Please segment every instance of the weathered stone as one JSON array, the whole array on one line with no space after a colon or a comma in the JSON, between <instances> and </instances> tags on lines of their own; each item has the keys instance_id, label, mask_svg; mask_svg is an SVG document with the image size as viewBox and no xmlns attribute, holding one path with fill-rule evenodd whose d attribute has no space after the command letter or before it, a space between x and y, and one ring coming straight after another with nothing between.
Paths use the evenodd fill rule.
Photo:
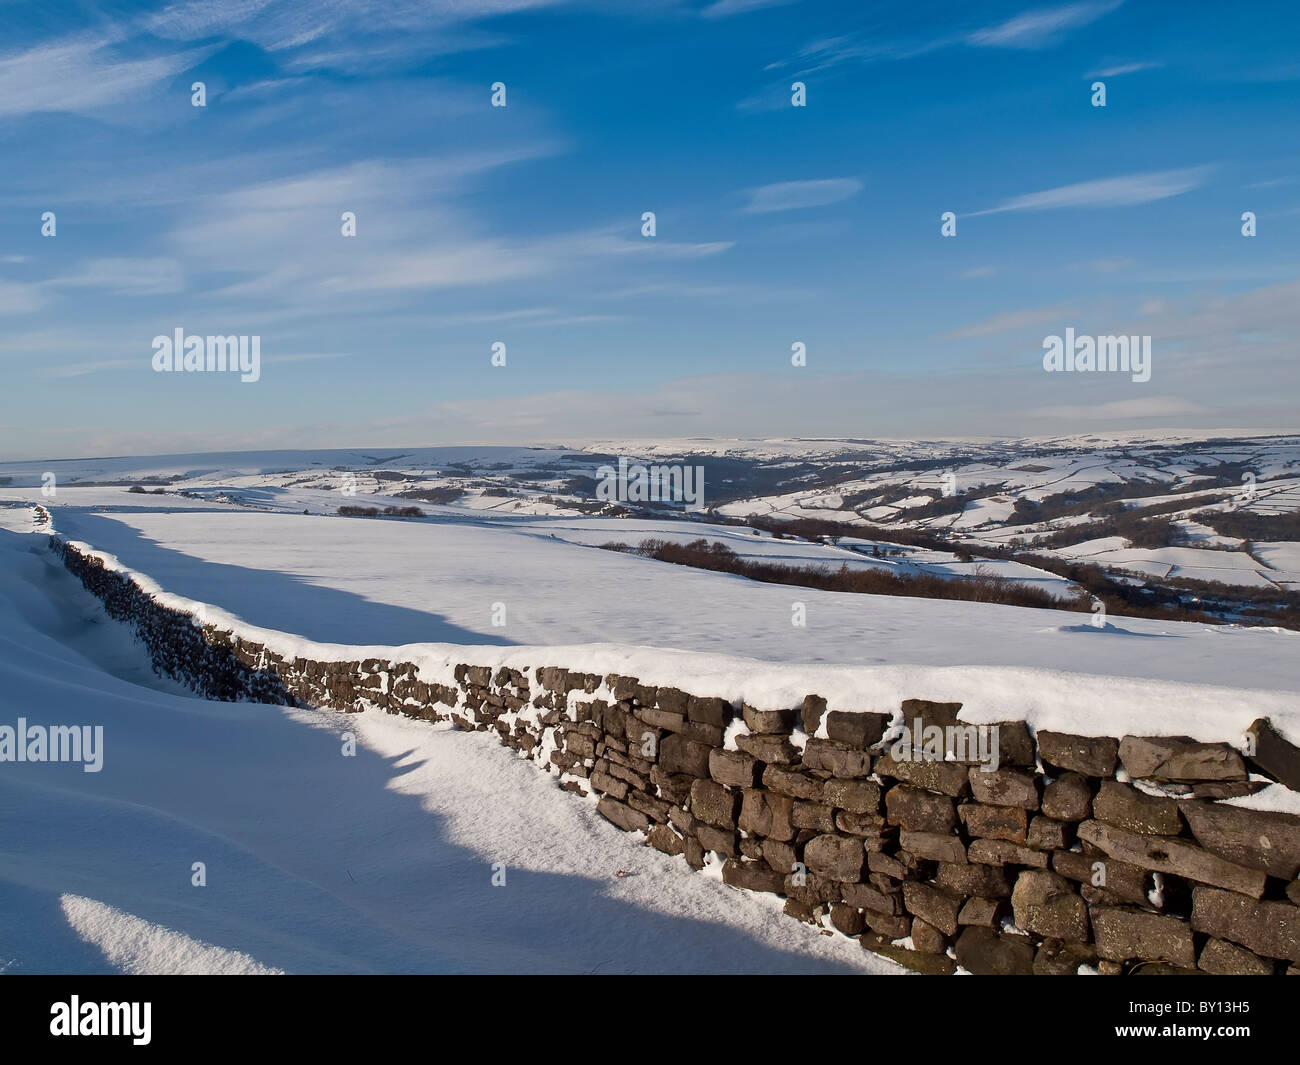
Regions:
<instances>
[{"instance_id":1,"label":"weathered stone","mask_svg":"<svg viewBox=\"0 0 1300 1065\"><path fill-rule=\"evenodd\" d=\"M887 935L865 933L858 939L864 948L889 959L904 967L925 975L952 975L956 970L956 964L944 955L932 954L905 948L892 943Z\"/></svg>"},{"instance_id":2,"label":"weathered stone","mask_svg":"<svg viewBox=\"0 0 1300 1065\"><path fill-rule=\"evenodd\" d=\"M839 831L863 838L868 848L879 850L888 830L883 817L878 814L859 814L842 810L835 814L835 826Z\"/></svg>"},{"instance_id":3,"label":"weathered stone","mask_svg":"<svg viewBox=\"0 0 1300 1065\"><path fill-rule=\"evenodd\" d=\"M1074 829L1070 823L1055 820L1038 814L1031 820L1025 845L1037 850L1056 850L1065 848L1073 837Z\"/></svg>"},{"instance_id":4,"label":"weathered stone","mask_svg":"<svg viewBox=\"0 0 1300 1065\"><path fill-rule=\"evenodd\" d=\"M655 787L659 795L675 805L685 804L689 798L690 789L696 778L688 774L665 772L660 766L656 765L650 769L650 781Z\"/></svg>"},{"instance_id":5,"label":"weathered stone","mask_svg":"<svg viewBox=\"0 0 1300 1065\"><path fill-rule=\"evenodd\" d=\"M890 939L902 939L909 935L911 926L911 918L904 914L896 914L867 910L864 914L865 923L874 932Z\"/></svg>"},{"instance_id":6,"label":"weathered stone","mask_svg":"<svg viewBox=\"0 0 1300 1065\"><path fill-rule=\"evenodd\" d=\"M806 802L795 802L792 807L791 822L796 829L813 831L819 833L828 833L833 832L835 828L832 807L823 804Z\"/></svg>"},{"instance_id":7,"label":"weathered stone","mask_svg":"<svg viewBox=\"0 0 1300 1065\"><path fill-rule=\"evenodd\" d=\"M1284 784L1293 791L1300 792L1300 748L1289 742L1272 724L1268 718L1259 718L1247 730L1247 735L1253 738L1254 750L1251 760L1270 777Z\"/></svg>"},{"instance_id":8,"label":"weathered stone","mask_svg":"<svg viewBox=\"0 0 1300 1065\"><path fill-rule=\"evenodd\" d=\"M827 702L824 698L810 693L803 701L800 716L804 731L809 735L813 735L818 731L822 717L825 713L827 708Z\"/></svg>"},{"instance_id":9,"label":"weathered stone","mask_svg":"<svg viewBox=\"0 0 1300 1065\"><path fill-rule=\"evenodd\" d=\"M1095 944L1099 957L1115 961L1138 959L1159 961L1190 968L1195 966L1196 959L1191 926L1175 917L1129 909L1094 907L1091 912Z\"/></svg>"},{"instance_id":10,"label":"weathered stone","mask_svg":"<svg viewBox=\"0 0 1300 1065\"><path fill-rule=\"evenodd\" d=\"M1143 868L1179 876L1202 883L1239 892L1257 899L1263 895L1266 880L1264 872L1237 865L1186 841L1165 837L1143 836L1093 820L1079 825L1079 837L1109 855Z\"/></svg>"},{"instance_id":11,"label":"weathered stone","mask_svg":"<svg viewBox=\"0 0 1300 1065\"><path fill-rule=\"evenodd\" d=\"M762 776L763 785L770 790L798 799L809 801L818 801L822 799L823 781L798 770L778 765L769 765L764 770Z\"/></svg>"},{"instance_id":12,"label":"weathered stone","mask_svg":"<svg viewBox=\"0 0 1300 1065\"><path fill-rule=\"evenodd\" d=\"M1201 782L1190 786L1191 796L1198 799L1217 800L1236 798L1254 794L1270 785L1270 781L1264 779L1248 780ZM1176 785L1166 785L1171 788Z\"/></svg>"},{"instance_id":13,"label":"weathered stone","mask_svg":"<svg viewBox=\"0 0 1300 1065\"><path fill-rule=\"evenodd\" d=\"M730 751L719 748L712 748L709 757L709 775L720 784L744 788L756 786L759 774L759 763L751 756L741 751Z\"/></svg>"},{"instance_id":14,"label":"weathered stone","mask_svg":"<svg viewBox=\"0 0 1300 1065\"><path fill-rule=\"evenodd\" d=\"M871 747L880 741L892 715L873 713L855 713L839 711L832 711L825 716L827 737L831 740L852 748L863 749Z\"/></svg>"},{"instance_id":15,"label":"weathered stone","mask_svg":"<svg viewBox=\"0 0 1300 1065\"><path fill-rule=\"evenodd\" d=\"M665 802L641 792L630 790L626 800L628 806L645 814L654 821L664 823L668 822L668 815L669 805Z\"/></svg>"},{"instance_id":16,"label":"weathered stone","mask_svg":"<svg viewBox=\"0 0 1300 1065\"><path fill-rule=\"evenodd\" d=\"M784 889L787 895L813 903L831 903L841 901L841 890L844 885L836 881L807 872L806 868L800 870L797 875L793 871L784 878Z\"/></svg>"},{"instance_id":17,"label":"weathered stone","mask_svg":"<svg viewBox=\"0 0 1300 1065\"><path fill-rule=\"evenodd\" d=\"M996 927L1004 902L997 899L977 897L971 897L964 903L958 917L958 924L964 926L975 926Z\"/></svg>"},{"instance_id":18,"label":"weathered stone","mask_svg":"<svg viewBox=\"0 0 1300 1065\"><path fill-rule=\"evenodd\" d=\"M966 927L956 941L955 950L957 964L970 973L977 975L1030 975L1033 971L1034 947L1026 936L1001 935L991 928L979 926Z\"/></svg>"},{"instance_id":19,"label":"weathered stone","mask_svg":"<svg viewBox=\"0 0 1300 1065\"><path fill-rule=\"evenodd\" d=\"M830 908L830 915L832 923L839 931L849 936L858 936L866 929L865 919L861 911L843 903L833 903Z\"/></svg>"},{"instance_id":20,"label":"weathered stone","mask_svg":"<svg viewBox=\"0 0 1300 1065\"><path fill-rule=\"evenodd\" d=\"M1114 775L1118 756L1118 741L1108 737L1086 737L1041 730L1037 734L1039 754L1044 763L1091 777L1110 777Z\"/></svg>"},{"instance_id":21,"label":"weathered stone","mask_svg":"<svg viewBox=\"0 0 1300 1065\"><path fill-rule=\"evenodd\" d=\"M911 869L901 861L899 855L890 856L882 853L868 852L868 868L874 873L888 876L896 880L902 880L908 878Z\"/></svg>"},{"instance_id":22,"label":"weathered stone","mask_svg":"<svg viewBox=\"0 0 1300 1065\"><path fill-rule=\"evenodd\" d=\"M684 843L681 836L671 828L666 825L655 825L648 831L648 843L656 849L668 855L678 855L684 853Z\"/></svg>"},{"instance_id":23,"label":"weathered stone","mask_svg":"<svg viewBox=\"0 0 1300 1065\"><path fill-rule=\"evenodd\" d=\"M1262 958L1253 952L1237 945L1221 939L1211 938L1206 942L1199 959L1199 968L1207 972L1222 975L1272 975L1276 965L1274 961Z\"/></svg>"},{"instance_id":24,"label":"weathered stone","mask_svg":"<svg viewBox=\"0 0 1300 1065\"><path fill-rule=\"evenodd\" d=\"M962 897L925 883L908 881L903 884L904 903L908 912L926 921L947 935L955 935L958 928L958 915L964 901Z\"/></svg>"},{"instance_id":25,"label":"weathered stone","mask_svg":"<svg viewBox=\"0 0 1300 1065\"><path fill-rule=\"evenodd\" d=\"M900 836L900 845L906 850L923 859L959 864L967 861L966 848L961 839L954 835L940 833L914 832L904 829Z\"/></svg>"},{"instance_id":26,"label":"weathered stone","mask_svg":"<svg viewBox=\"0 0 1300 1065\"><path fill-rule=\"evenodd\" d=\"M758 837L748 836L740 836L738 848L742 856L757 861L763 861L763 847L764 841Z\"/></svg>"},{"instance_id":27,"label":"weathered stone","mask_svg":"<svg viewBox=\"0 0 1300 1065\"><path fill-rule=\"evenodd\" d=\"M644 776L617 760L627 757L616 752L609 751L608 774L626 783L633 789L645 791L649 791L649 781Z\"/></svg>"},{"instance_id":28,"label":"weathered stone","mask_svg":"<svg viewBox=\"0 0 1300 1065\"><path fill-rule=\"evenodd\" d=\"M1024 843L1027 837L1028 825L1028 813L1021 807L984 805L976 803L964 803L957 809L967 833L975 837L1001 839L1016 843Z\"/></svg>"},{"instance_id":29,"label":"weathered stone","mask_svg":"<svg viewBox=\"0 0 1300 1065\"><path fill-rule=\"evenodd\" d=\"M791 844L770 839L766 839L762 843L761 851L763 860L773 869L779 872L784 876L793 872L797 863L797 851Z\"/></svg>"},{"instance_id":30,"label":"weathered stone","mask_svg":"<svg viewBox=\"0 0 1300 1065\"><path fill-rule=\"evenodd\" d=\"M1265 957L1287 960L1300 965L1300 908L1288 902L1261 901L1232 892L1198 885L1193 890L1192 929L1240 944Z\"/></svg>"},{"instance_id":31,"label":"weathered stone","mask_svg":"<svg viewBox=\"0 0 1300 1065\"><path fill-rule=\"evenodd\" d=\"M626 831L647 831L650 823L648 818L642 813L633 809L621 802L606 796L600 799L597 805L597 812L618 827Z\"/></svg>"},{"instance_id":32,"label":"weathered stone","mask_svg":"<svg viewBox=\"0 0 1300 1065\"><path fill-rule=\"evenodd\" d=\"M637 709L625 724L625 736L633 742L638 742L641 738L642 723L651 725L655 728L680 733L687 727L687 721L684 715L650 707L642 707Z\"/></svg>"},{"instance_id":33,"label":"weathered stone","mask_svg":"<svg viewBox=\"0 0 1300 1065\"><path fill-rule=\"evenodd\" d=\"M762 762L770 764L791 765L799 761L800 753L791 743L787 736L766 734L742 734L735 737L735 742L740 749Z\"/></svg>"},{"instance_id":34,"label":"weathered stone","mask_svg":"<svg viewBox=\"0 0 1300 1065\"><path fill-rule=\"evenodd\" d=\"M732 719L733 709L730 703L720 698L690 696L687 700L686 711L688 719L695 723L724 729ZM670 689L660 689L661 702L665 691Z\"/></svg>"},{"instance_id":35,"label":"weathered stone","mask_svg":"<svg viewBox=\"0 0 1300 1065\"><path fill-rule=\"evenodd\" d=\"M940 863L934 879L937 885L961 896L980 896L992 898L1008 898L1011 894L1011 884L1004 870L994 866L978 864L962 864Z\"/></svg>"},{"instance_id":36,"label":"weathered stone","mask_svg":"<svg viewBox=\"0 0 1300 1065\"><path fill-rule=\"evenodd\" d=\"M880 784L874 781L851 779L832 778L824 782L822 801L833 807L857 813L874 813L879 811L882 791Z\"/></svg>"},{"instance_id":37,"label":"weathered stone","mask_svg":"<svg viewBox=\"0 0 1300 1065\"><path fill-rule=\"evenodd\" d=\"M1255 810L1242 807L1199 801L1185 801L1179 805L1197 841L1208 850L1240 865L1263 870L1270 875L1287 880L1293 879L1300 871L1300 816L1279 812Z\"/></svg>"},{"instance_id":38,"label":"weathered stone","mask_svg":"<svg viewBox=\"0 0 1300 1065\"><path fill-rule=\"evenodd\" d=\"M1092 789L1084 776L1070 772L1063 775L1046 786L1043 793L1041 807L1044 814L1058 820L1070 822L1076 822L1088 819L1091 815Z\"/></svg>"},{"instance_id":39,"label":"weathered stone","mask_svg":"<svg viewBox=\"0 0 1300 1065\"><path fill-rule=\"evenodd\" d=\"M846 747L829 740L809 738L805 746L802 757L802 764L809 769L826 771L836 777L851 778L867 776L871 770L871 756L865 751Z\"/></svg>"},{"instance_id":40,"label":"weathered stone","mask_svg":"<svg viewBox=\"0 0 1300 1065\"><path fill-rule=\"evenodd\" d=\"M793 710L759 710L746 704L742 708L742 713L745 724L751 733L762 734L778 734L787 735L791 732L794 722L795 714Z\"/></svg>"},{"instance_id":41,"label":"weathered stone","mask_svg":"<svg viewBox=\"0 0 1300 1065\"><path fill-rule=\"evenodd\" d=\"M844 883L841 888L841 896L844 902L859 909L870 910L881 913L897 915L903 913L903 899L900 891L883 892L867 884L857 883Z\"/></svg>"},{"instance_id":42,"label":"weathered stone","mask_svg":"<svg viewBox=\"0 0 1300 1065\"><path fill-rule=\"evenodd\" d=\"M861 880L865 859L865 852L862 840L827 834L816 837L807 843L804 850L804 860L809 870L818 875L842 882L857 882Z\"/></svg>"},{"instance_id":43,"label":"weathered stone","mask_svg":"<svg viewBox=\"0 0 1300 1065\"><path fill-rule=\"evenodd\" d=\"M622 801L626 798L629 788L629 784L595 768L594 768L589 779L593 789L611 796L615 800Z\"/></svg>"},{"instance_id":44,"label":"weathered stone","mask_svg":"<svg viewBox=\"0 0 1300 1065\"><path fill-rule=\"evenodd\" d=\"M806 923L821 925L820 917L824 911L820 907L816 907L802 900L794 898L787 898L783 907L783 914L793 917Z\"/></svg>"},{"instance_id":45,"label":"weathered stone","mask_svg":"<svg viewBox=\"0 0 1300 1065\"><path fill-rule=\"evenodd\" d=\"M1068 851L1055 851L1052 858L1052 869L1070 879L1091 886L1104 887L1109 894L1117 900L1144 906L1148 902L1147 893L1150 875L1146 870L1122 861L1096 853L1090 854Z\"/></svg>"},{"instance_id":46,"label":"weathered stone","mask_svg":"<svg viewBox=\"0 0 1300 1065\"><path fill-rule=\"evenodd\" d=\"M659 765L668 773L686 773L699 778L709 778L709 765L712 747L692 741L679 734L674 733L665 737L660 747Z\"/></svg>"},{"instance_id":47,"label":"weathered stone","mask_svg":"<svg viewBox=\"0 0 1300 1065\"><path fill-rule=\"evenodd\" d=\"M1012 893L1012 908L1016 925L1020 929L1046 937L1085 942L1088 938L1088 913L1084 901L1076 892L1072 883L1059 874L1045 870L1027 870L1020 873Z\"/></svg>"},{"instance_id":48,"label":"weathered stone","mask_svg":"<svg viewBox=\"0 0 1300 1065\"><path fill-rule=\"evenodd\" d=\"M911 938L915 949L926 953L937 954L945 954L951 941L937 928L920 918L913 919L911 930Z\"/></svg>"},{"instance_id":49,"label":"weathered stone","mask_svg":"<svg viewBox=\"0 0 1300 1065\"><path fill-rule=\"evenodd\" d=\"M729 885L754 891L782 894L784 878L763 862L740 860L731 857L722 866L722 880Z\"/></svg>"},{"instance_id":50,"label":"weathered stone","mask_svg":"<svg viewBox=\"0 0 1300 1065\"><path fill-rule=\"evenodd\" d=\"M920 720L922 728L933 726L947 728L958 724L958 714L963 704L955 702L945 703L916 699L910 699L902 701L901 708L903 722L912 728L916 719Z\"/></svg>"},{"instance_id":51,"label":"weathered stone","mask_svg":"<svg viewBox=\"0 0 1300 1065\"><path fill-rule=\"evenodd\" d=\"M1246 778L1246 769L1240 754L1226 743L1200 743L1188 737L1143 737L1125 736L1120 743L1120 757L1130 778L1193 782L1198 781L1241 780Z\"/></svg>"},{"instance_id":52,"label":"weathered stone","mask_svg":"<svg viewBox=\"0 0 1300 1065\"><path fill-rule=\"evenodd\" d=\"M1094 818L1143 835L1162 835L1177 836L1182 830L1183 824L1177 801L1145 794L1131 785L1111 780L1103 780L1092 805Z\"/></svg>"},{"instance_id":53,"label":"weathered stone","mask_svg":"<svg viewBox=\"0 0 1300 1065\"><path fill-rule=\"evenodd\" d=\"M1033 970L1034 975L1076 975L1081 965L1095 966L1098 959L1096 952L1091 945L1077 942L1069 942L1057 939L1045 939L1034 957Z\"/></svg>"},{"instance_id":54,"label":"weathered stone","mask_svg":"<svg viewBox=\"0 0 1300 1065\"><path fill-rule=\"evenodd\" d=\"M693 834L698 826L695 817L687 810L677 806L672 806L669 811L669 823L683 834Z\"/></svg>"},{"instance_id":55,"label":"weathered stone","mask_svg":"<svg viewBox=\"0 0 1300 1065\"><path fill-rule=\"evenodd\" d=\"M959 798L968 788L968 767L960 763L922 760L898 760L891 754L885 754L875 761L874 770L877 775L904 781L924 789Z\"/></svg>"},{"instance_id":56,"label":"weathered stone","mask_svg":"<svg viewBox=\"0 0 1300 1065\"><path fill-rule=\"evenodd\" d=\"M755 789L746 789L743 793L743 799L739 825L743 831L785 842L794 838L795 830L790 821L793 801L787 797Z\"/></svg>"},{"instance_id":57,"label":"weathered stone","mask_svg":"<svg viewBox=\"0 0 1300 1065\"><path fill-rule=\"evenodd\" d=\"M722 785L711 780L698 779L692 784L690 800L690 810L699 820L715 827L734 830L736 826L736 818L739 801L739 796Z\"/></svg>"},{"instance_id":58,"label":"weathered stone","mask_svg":"<svg viewBox=\"0 0 1300 1065\"><path fill-rule=\"evenodd\" d=\"M739 852L736 833L703 824L698 824L696 834L700 844L704 850L722 854L727 857L735 857Z\"/></svg>"},{"instance_id":59,"label":"weathered stone","mask_svg":"<svg viewBox=\"0 0 1300 1065\"><path fill-rule=\"evenodd\" d=\"M911 831L947 833L959 823L952 799L922 789L900 784L890 789L885 796L886 816L889 824L901 826Z\"/></svg>"},{"instance_id":60,"label":"weathered stone","mask_svg":"<svg viewBox=\"0 0 1300 1065\"><path fill-rule=\"evenodd\" d=\"M1034 742L1024 721L1009 721L986 726L998 729L998 766L1034 767L1036 763L1036 752Z\"/></svg>"},{"instance_id":61,"label":"weathered stone","mask_svg":"<svg viewBox=\"0 0 1300 1065\"><path fill-rule=\"evenodd\" d=\"M986 772L978 768L971 768L968 773L972 795L976 802L992 805L1020 807L1032 812L1039 808L1039 797L1034 776L1026 772L1010 769L999 769L992 772Z\"/></svg>"}]
</instances>

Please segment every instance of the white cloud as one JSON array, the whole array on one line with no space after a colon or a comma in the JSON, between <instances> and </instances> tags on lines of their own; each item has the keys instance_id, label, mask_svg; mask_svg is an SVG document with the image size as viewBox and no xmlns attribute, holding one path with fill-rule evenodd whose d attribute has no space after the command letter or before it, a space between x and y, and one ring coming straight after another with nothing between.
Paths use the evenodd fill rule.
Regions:
<instances>
[{"instance_id":1,"label":"white cloud","mask_svg":"<svg viewBox=\"0 0 1300 1065\"><path fill-rule=\"evenodd\" d=\"M44 282L51 287L94 288L129 295L151 295L176 293L184 290L184 279L179 262L170 258L100 258L84 262L77 272Z\"/></svg>"},{"instance_id":2,"label":"white cloud","mask_svg":"<svg viewBox=\"0 0 1300 1065\"><path fill-rule=\"evenodd\" d=\"M49 301L37 285L20 283L0 282L0 315L28 313L40 309Z\"/></svg>"},{"instance_id":3,"label":"white cloud","mask_svg":"<svg viewBox=\"0 0 1300 1065\"><path fill-rule=\"evenodd\" d=\"M828 205L856 196L862 190L862 183L855 178L798 181L770 184L749 190L750 200L744 209L746 213L766 213Z\"/></svg>"},{"instance_id":4,"label":"white cloud","mask_svg":"<svg viewBox=\"0 0 1300 1065\"><path fill-rule=\"evenodd\" d=\"M0 117L46 112L90 113L124 103L200 62L213 49L204 48L147 59L119 60L112 56L112 41L106 38L83 38L56 41L0 59Z\"/></svg>"},{"instance_id":5,"label":"white cloud","mask_svg":"<svg viewBox=\"0 0 1300 1065\"><path fill-rule=\"evenodd\" d=\"M1056 306L1050 307L1017 310L999 313L980 321L940 335L937 339L952 340L997 335L1045 323L1058 322L1077 313L1067 308Z\"/></svg>"},{"instance_id":6,"label":"white cloud","mask_svg":"<svg viewBox=\"0 0 1300 1065\"><path fill-rule=\"evenodd\" d=\"M974 46L1028 49L1037 49L1055 43L1064 32L1089 24L1119 7L1122 0L1104 0L1104 2L1084 2L1026 12L997 25L973 32L966 39Z\"/></svg>"},{"instance_id":7,"label":"white cloud","mask_svg":"<svg viewBox=\"0 0 1300 1065\"><path fill-rule=\"evenodd\" d=\"M1176 196L1200 187L1209 171L1208 166L1139 173L1119 177L1086 181L1011 198L992 208L968 213L969 217L1015 211L1087 207L1131 206Z\"/></svg>"},{"instance_id":8,"label":"white cloud","mask_svg":"<svg viewBox=\"0 0 1300 1065\"><path fill-rule=\"evenodd\" d=\"M702 16L708 18L720 18L762 9L789 4L796 0L715 0L701 11Z\"/></svg>"},{"instance_id":9,"label":"white cloud","mask_svg":"<svg viewBox=\"0 0 1300 1065\"><path fill-rule=\"evenodd\" d=\"M1055 418L1091 421L1105 421L1159 418L1180 415L1199 415L1209 413L1209 409L1201 404L1174 397L1140 397L1089 405L1061 406L1048 407L1029 412L1031 417Z\"/></svg>"},{"instance_id":10,"label":"white cloud","mask_svg":"<svg viewBox=\"0 0 1300 1065\"><path fill-rule=\"evenodd\" d=\"M1164 64L1159 62L1133 62L1129 63L1113 65L1096 71L1090 74L1085 75L1086 78L1104 78L1121 76L1145 70L1160 68Z\"/></svg>"}]
</instances>

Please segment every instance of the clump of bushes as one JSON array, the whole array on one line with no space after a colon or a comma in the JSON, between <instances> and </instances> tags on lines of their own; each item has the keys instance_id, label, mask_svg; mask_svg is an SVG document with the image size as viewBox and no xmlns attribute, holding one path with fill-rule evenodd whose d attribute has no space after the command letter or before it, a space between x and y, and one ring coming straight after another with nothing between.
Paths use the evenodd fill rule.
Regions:
<instances>
[{"instance_id":1,"label":"clump of bushes","mask_svg":"<svg viewBox=\"0 0 1300 1065\"><path fill-rule=\"evenodd\" d=\"M401 507L387 506L383 508L358 506L354 505L345 505L338 507L337 513L342 516L379 517L377 516L424 518L424 513L420 508L412 506Z\"/></svg>"}]
</instances>

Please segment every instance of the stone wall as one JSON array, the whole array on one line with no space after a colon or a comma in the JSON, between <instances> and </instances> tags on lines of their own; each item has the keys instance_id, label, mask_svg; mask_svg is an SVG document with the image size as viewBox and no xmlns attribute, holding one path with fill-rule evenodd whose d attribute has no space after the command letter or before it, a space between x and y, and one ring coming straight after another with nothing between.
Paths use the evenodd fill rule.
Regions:
<instances>
[{"instance_id":1,"label":"stone wall","mask_svg":"<svg viewBox=\"0 0 1300 1065\"><path fill-rule=\"evenodd\" d=\"M501 742L557 776L559 786L590 798L607 820L697 870L717 861L728 885L783 896L786 914L860 940L862 946L922 972L1066 974L1085 966L1106 974L1133 971L1275 974L1300 972L1300 817L1225 804L1264 786L1251 772L1300 790L1300 752L1262 720L1251 727L1251 757L1227 743L1202 743L1179 737L1087 737L1032 730L1021 720L996 725L1000 763L991 773L966 760L899 759L883 743L895 715L830 707L815 693L787 709L760 709L616 675L598 675L545 664L523 669L456 663L433 678L414 663L373 658L334 662L292 657L162 603L96 555L51 535L52 548L116 618L132 623L158 668L212 699L245 699L354 712L370 708L497 734ZM901 719L927 727L957 725L960 704L908 700Z\"/></svg>"}]
</instances>

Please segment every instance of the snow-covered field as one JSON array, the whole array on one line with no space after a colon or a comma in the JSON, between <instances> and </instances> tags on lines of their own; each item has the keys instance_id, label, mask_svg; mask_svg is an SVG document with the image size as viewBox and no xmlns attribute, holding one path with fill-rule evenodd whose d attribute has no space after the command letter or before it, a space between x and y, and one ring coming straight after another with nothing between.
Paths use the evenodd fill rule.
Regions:
<instances>
[{"instance_id":1,"label":"snow-covered field","mask_svg":"<svg viewBox=\"0 0 1300 1065\"><path fill-rule=\"evenodd\" d=\"M73 764L6 764L0 774L0 972L689 972L841 972L898 970L843 936L827 936L779 914L780 900L732 889L640 844L485 735L453 732L382 714L334 715L201 700L152 674L142 649L50 555L21 510L0 513L0 722L104 725L104 768L92 774ZM341 756L343 730L358 735L357 756ZM206 887L191 886L194 862L206 864ZM506 886L492 887L493 863L505 863Z\"/></svg>"},{"instance_id":2,"label":"snow-covered field","mask_svg":"<svg viewBox=\"0 0 1300 1065\"><path fill-rule=\"evenodd\" d=\"M402 521L232 509L170 509L170 497L117 495L124 509L79 504L79 489L67 489L49 507L60 534L115 556L124 567L144 573L173 595L218 606L248 624L326 643L392 645L415 643L522 645L620 644L739 656L774 662L896 666L1001 666L1213 684L1250 662L1250 687L1300 692L1300 662L1294 647L1300 636L1285 630L1157 621L1111 616L1105 628L1095 628L1090 613L943 600L838 593L766 584L598 549L586 543L667 533L691 537L678 523L604 519L475 516L431 507L426 521ZM782 540L765 540L765 551L800 550ZM805 604L806 626L792 625L795 603Z\"/></svg>"}]
</instances>

